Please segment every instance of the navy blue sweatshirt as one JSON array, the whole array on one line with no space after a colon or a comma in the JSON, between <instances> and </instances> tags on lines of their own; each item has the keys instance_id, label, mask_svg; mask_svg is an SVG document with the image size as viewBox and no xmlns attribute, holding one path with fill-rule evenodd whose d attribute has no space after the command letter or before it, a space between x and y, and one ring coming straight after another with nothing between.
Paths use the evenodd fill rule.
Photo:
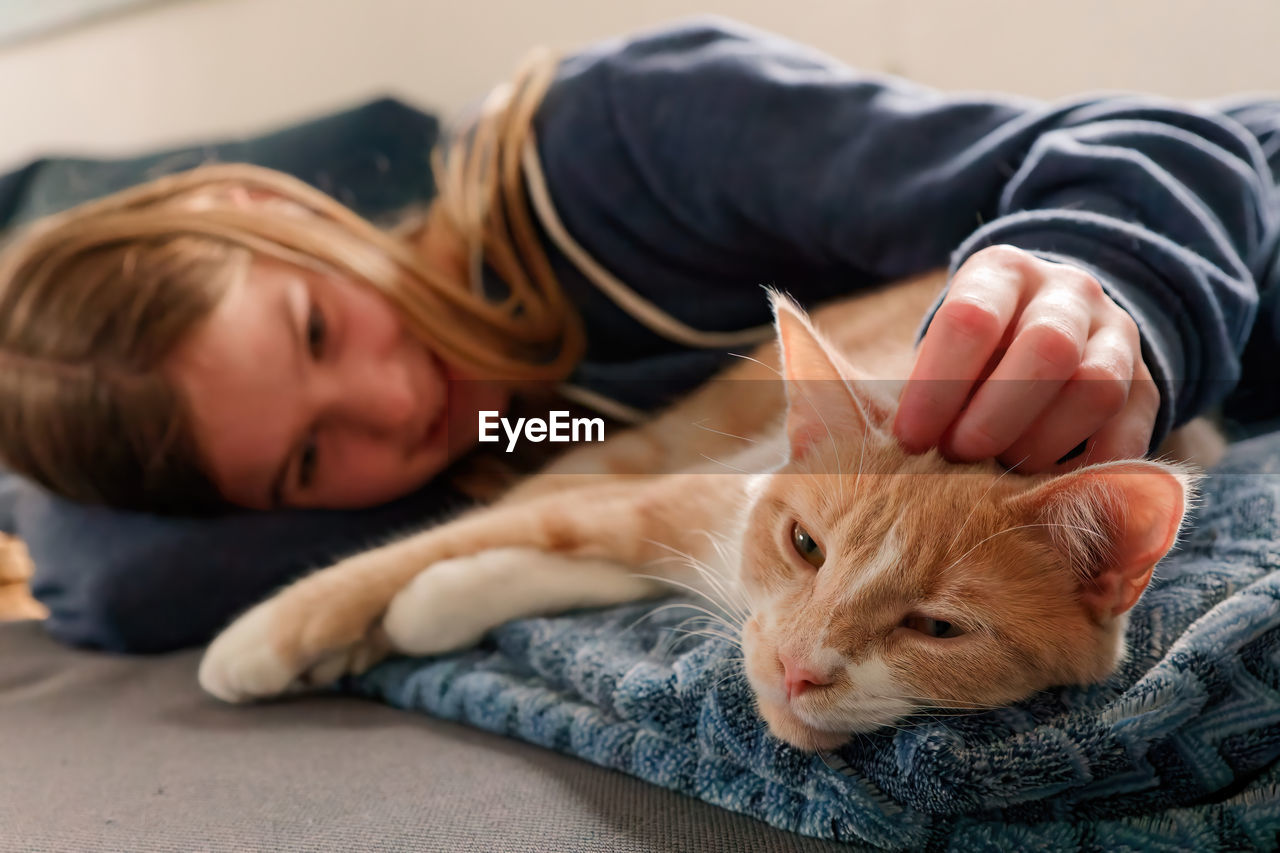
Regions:
<instances>
[{"instance_id":1,"label":"navy blue sweatshirt","mask_svg":"<svg viewBox=\"0 0 1280 853\"><path fill-rule=\"evenodd\" d=\"M1276 192L1267 157L1280 160L1280 103L1260 100L1219 108L1140 97L1096 97L1055 104L1023 99L946 95L899 80L861 74L802 46L720 22L700 22L597 46L566 61L536 118L530 189L545 237L554 267L586 321L590 348L573 381L588 390L644 411L702 381L760 334L749 331L770 321L761 284L777 285L809 305L927 269L958 264L980 247L1002 242L1090 270L1140 325L1146 362L1162 388L1157 437L1220 400L1236 380L1261 288L1271 299L1277 226ZM204 642L236 612L303 571L432 517L453 497L438 484L390 506L356 513L253 513L209 521L166 519L70 505L33 490L17 502L16 526L37 559L36 592L54 612L48 627L66 641L120 650L155 651Z\"/></svg>"},{"instance_id":2,"label":"navy blue sweatshirt","mask_svg":"<svg viewBox=\"0 0 1280 853\"><path fill-rule=\"evenodd\" d=\"M1163 396L1153 446L1172 428L1219 402L1240 378L1240 360L1275 248L1278 210L1273 179L1259 139L1223 111L1148 97L1095 97L1054 104L1005 97L948 95L895 78L863 75L813 50L761 32L709 20L600 45L566 62L536 121L539 157L556 214L580 248L625 285L685 325L702 330L741 330L770 321L761 283L780 287L808 304L949 264L953 269L982 247L1006 243L1090 271L1141 328L1145 359ZM653 332L624 313L562 255L556 269L586 316L590 350L576 380L614 398L648 408L654 387L679 392L706 379L728 346L691 347Z\"/></svg>"}]
</instances>

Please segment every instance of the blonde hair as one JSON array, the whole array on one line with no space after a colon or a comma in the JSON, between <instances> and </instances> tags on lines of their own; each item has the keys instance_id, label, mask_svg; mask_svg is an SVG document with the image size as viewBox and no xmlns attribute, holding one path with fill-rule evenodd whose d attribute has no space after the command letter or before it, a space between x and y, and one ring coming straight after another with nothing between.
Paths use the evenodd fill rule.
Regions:
<instances>
[{"instance_id":1,"label":"blonde hair","mask_svg":"<svg viewBox=\"0 0 1280 853\"><path fill-rule=\"evenodd\" d=\"M504 299L487 299L475 281L462 281L424 261L413 247L297 179L269 170L238 164L209 165L158 179L49 217L28 228L0 258L0 459L9 467L72 499L154 511L189 512L221 507L222 500L204 470L184 402L162 372L167 355L206 317L255 255L350 277L376 289L396 308L410 332L429 344L442 359L468 367L478 375L514 383L562 380L580 357L585 343L579 319L567 302L536 237L525 195L519 155L530 136L532 118L556 70L555 58L542 51L528 59L513 82L492 94L472 128L436 160L440 193L435 208L477 261L482 257L507 286ZM277 202L237 207L223 190L242 187ZM281 204L295 208L295 215L280 215Z\"/></svg>"}]
</instances>

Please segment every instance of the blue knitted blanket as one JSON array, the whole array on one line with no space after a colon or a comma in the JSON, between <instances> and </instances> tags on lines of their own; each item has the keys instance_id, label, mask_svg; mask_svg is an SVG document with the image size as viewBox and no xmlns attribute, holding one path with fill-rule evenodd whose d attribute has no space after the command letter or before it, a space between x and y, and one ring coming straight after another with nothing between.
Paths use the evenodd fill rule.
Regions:
<instances>
[{"instance_id":1,"label":"blue knitted blanket","mask_svg":"<svg viewBox=\"0 0 1280 853\"><path fill-rule=\"evenodd\" d=\"M689 613L638 606L511 623L496 631L477 649L445 658L390 660L344 687L360 694L549 747L806 835L852 842L872 849L992 850L1097 848L1195 850L1280 849L1280 433L1237 445L1206 485L1195 523L1132 614L1127 662L1105 685L1049 691L1008 709L964 716L919 717L896 729L870 734L824 756L801 753L771 738L756 717L734 648L719 639L678 633Z\"/></svg>"}]
</instances>

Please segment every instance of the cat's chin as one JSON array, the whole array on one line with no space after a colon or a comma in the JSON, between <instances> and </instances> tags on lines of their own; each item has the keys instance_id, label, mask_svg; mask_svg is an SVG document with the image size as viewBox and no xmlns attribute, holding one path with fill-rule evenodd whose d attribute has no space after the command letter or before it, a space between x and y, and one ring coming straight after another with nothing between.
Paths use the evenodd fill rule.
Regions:
<instances>
[{"instance_id":1,"label":"cat's chin","mask_svg":"<svg viewBox=\"0 0 1280 853\"><path fill-rule=\"evenodd\" d=\"M757 698L757 709L773 735L793 746L806 751L818 751L832 749L842 745L850 739L852 733L848 731L840 732L816 728L806 723L787 707Z\"/></svg>"}]
</instances>

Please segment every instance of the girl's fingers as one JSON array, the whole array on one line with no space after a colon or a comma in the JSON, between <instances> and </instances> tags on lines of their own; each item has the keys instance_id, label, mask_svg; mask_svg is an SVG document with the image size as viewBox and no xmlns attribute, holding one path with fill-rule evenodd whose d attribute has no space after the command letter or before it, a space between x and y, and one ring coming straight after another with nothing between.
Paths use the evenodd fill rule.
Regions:
<instances>
[{"instance_id":1,"label":"girl's fingers","mask_svg":"<svg viewBox=\"0 0 1280 853\"><path fill-rule=\"evenodd\" d=\"M1144 362L1138 359L1129 397L1121 411L1090 439L1086 452L1054 469L1064 471L1100 462L1143 457L1148 451L1160 402L1159 392Z\"/></svg>"},{"instance_id":2,"label":"girl's fingers","mask_svg":"<svg viewBox=\"0 0 1280 853\"><path fill-rule=\"evenodd\" d=\"M1046 286L1029 302L1020 317L1017 330L1006 353L988 379L979 388L944 441L943 453L954 461L974 461L999 456L1021 439L1059 395L1062 388L1078 371L1088 342L1093 313L1089 304L1069 288Z\"/></svg>"},{"instance_id":3,"label":"girl's fingers","mask_svg":"<svg viewBox=\"0 0 1280 853\"><path fill-rule=\"evenodd\" d=\"M1136 365L1141 362L1140 351L1125 330L1111 326L1103 326L1088 340L1080 366L1031 428L1001 454L1000 461L1024 473L1035 473L1049 470L1082 442L1094 435L1122 411L1128 399Z\"/></svg>"},{"instance_id":4,"label":"girl's fingers","mask_svg":"<svg viewBox=\"0 0 1280 853\"><path fill-rule=\"evenodd\" d=\"M922 452L935 445L965 405L971 390L999 345L1018 308L1026 275L1034 275L1029 256L1015 264L973 263L993 250L977 254L956 273L948 295L935 314L920 346L913 369L901 395L893 430L898 439L909 452Z\"/></svg>"}]
</instances>

